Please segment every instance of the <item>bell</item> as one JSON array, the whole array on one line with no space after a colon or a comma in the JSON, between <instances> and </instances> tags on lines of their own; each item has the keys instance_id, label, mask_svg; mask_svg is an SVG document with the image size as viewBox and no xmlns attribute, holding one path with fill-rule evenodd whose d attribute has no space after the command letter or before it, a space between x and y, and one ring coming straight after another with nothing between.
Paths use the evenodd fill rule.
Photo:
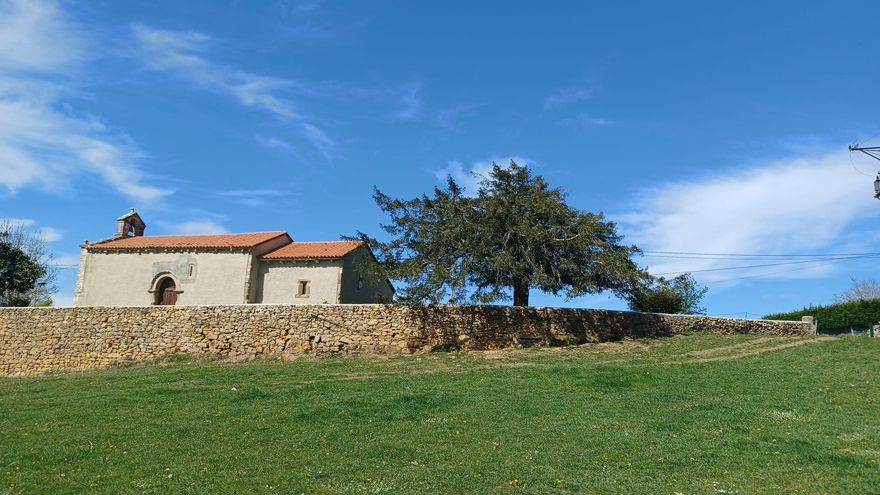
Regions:
<instances>
[{"instance_id":1,"label":"bell","mask_svg":"<svg viewBox=\"0 0 880 495\"><path fill-rule=\"evenodd\" d=\"M875 197L876 199L880 199L880 173L878 173L877 177L874 182Z\"/></svg>"}]
</instances>

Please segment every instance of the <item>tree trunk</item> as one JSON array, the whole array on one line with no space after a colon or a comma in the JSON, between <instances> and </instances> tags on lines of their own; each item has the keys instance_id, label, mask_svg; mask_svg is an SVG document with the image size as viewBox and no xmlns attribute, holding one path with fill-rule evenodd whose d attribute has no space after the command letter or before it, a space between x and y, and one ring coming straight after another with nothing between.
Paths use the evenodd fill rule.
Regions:
<instances>
[{"instance_id":1,"label":"tree trunk","mask_svg":"<svg viewBox=\"0 0 880 495\"><path fill-rule=\"evenodd\" d=\"M519 282L514 284L513 291L513 306L529 306L529 284L526 282Z\"/></svg>"}]
</instances>

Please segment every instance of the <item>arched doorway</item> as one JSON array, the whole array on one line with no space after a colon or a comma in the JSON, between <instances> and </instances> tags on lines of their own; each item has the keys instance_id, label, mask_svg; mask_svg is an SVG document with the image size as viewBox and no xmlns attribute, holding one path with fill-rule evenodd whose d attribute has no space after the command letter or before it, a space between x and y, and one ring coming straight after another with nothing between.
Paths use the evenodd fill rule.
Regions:
<instances>
[{"instance_id":1,"label":"arched doorway","mask_svg":"<svg viewBox=\"0 0 880 495\"><path fill-rule=\"evenodd\" d=\"M175 281L170 277L166 277L161 280L157 286L156 295L156 304L161 305L175 305L177 300L177 293Z\"/></svg>"}]
</instances>

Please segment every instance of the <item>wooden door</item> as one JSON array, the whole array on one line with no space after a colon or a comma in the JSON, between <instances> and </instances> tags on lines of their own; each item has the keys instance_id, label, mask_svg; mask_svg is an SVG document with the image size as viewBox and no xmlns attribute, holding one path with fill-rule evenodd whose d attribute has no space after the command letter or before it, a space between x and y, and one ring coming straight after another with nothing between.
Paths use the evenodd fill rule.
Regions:
<instances>
[{"instance_id":1,"label":"wooden door","mask_svg":"<svg viewBox=\"0 0 880 495\"><path fill-rule=\"evenodd\" d=\"M161 283L159 287L160 296L159 301L159 305L176 305L177 295L176 286L174 282L171 278L165 278Z\"/></svg>"}]
</instances>

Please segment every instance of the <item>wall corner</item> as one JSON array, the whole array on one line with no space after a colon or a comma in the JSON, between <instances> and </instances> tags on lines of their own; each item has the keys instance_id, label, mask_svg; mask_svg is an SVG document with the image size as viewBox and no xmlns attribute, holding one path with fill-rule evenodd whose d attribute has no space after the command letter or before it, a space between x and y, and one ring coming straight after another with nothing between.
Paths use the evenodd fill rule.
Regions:
<instances>
[{"instance_id":1,"label":"wall corner","mask_svg":"<svg viewBox=\"0 0 880 495\"><path fill-rule=\"evenodd\" d=\"M85 244L81 248L76 281L75 286L74 295L72 303L75 306L79 306L83 305L85 297L84 293L85 287L85 274L87 267L88 250Z\"/></svg>"},{"instance_id":2,"label":"wall corner","mask_svg":"<svg viewBox=\"0 0 880 495\"><path fill-rule=\"evenodd\" d=\"M804 324L808 325L808 333L812 335L818 335L818 322L815 317L811 316L803 316L801 320Z\"/></svg>"}]
</instances>

